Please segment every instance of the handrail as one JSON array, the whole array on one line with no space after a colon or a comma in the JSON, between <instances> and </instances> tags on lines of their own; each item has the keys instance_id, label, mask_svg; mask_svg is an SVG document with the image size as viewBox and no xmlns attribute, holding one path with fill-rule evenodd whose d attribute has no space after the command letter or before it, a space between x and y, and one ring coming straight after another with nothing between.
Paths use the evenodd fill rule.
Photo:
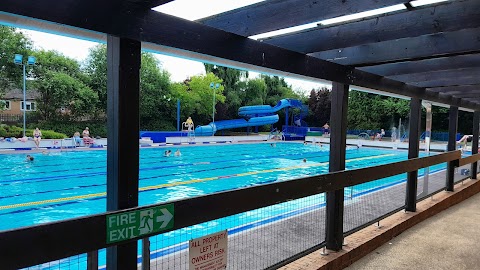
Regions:
<instances>
[{"instance_id":1,"label":"handrail","mask_svg":"<svg viewBox=\"0 0 480 270\"><path fill-rule=\"evenodd\" d=\"M476 162L480 160L480 153L478 153L464 158L461 158L459 161L459 166L461 166L469 164Z\"/></svg>"},{"instance_id":2,"label":"handrail","mask_svg":"<svg viewBox=\"0 0 480 270\"><path fill-rule=\"evenodd\" d=\"M461 151L457 150L441 154L371 167L336 172L315 176L245 188L163 203L104 213L6 231L0 232L0 254L2 254L2 266L7 269L22 268L56 260L110 246L124 243L159 234L155 233L112 244L107 244L106 219L107 215L115 214L169 204L174 204L174 228L160 232L162 233L259 208L329 191L339 190L346 187L363 183L411 171L441 163L452 161L458 165L458 161L461 157Z\"/></svg>"}]
</instances>

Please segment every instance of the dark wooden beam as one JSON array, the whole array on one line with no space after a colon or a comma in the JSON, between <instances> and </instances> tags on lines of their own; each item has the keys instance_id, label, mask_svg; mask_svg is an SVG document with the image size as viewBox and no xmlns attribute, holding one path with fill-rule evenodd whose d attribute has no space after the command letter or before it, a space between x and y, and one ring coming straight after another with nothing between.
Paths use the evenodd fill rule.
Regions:
<instances>
[{"instance_id":1,"label":"dark wooden beam","mask_svg":"<svg viewBox=\"0 0 480 270\"><path fill-rule=\"evenodd\" d=\"M480 27L480 1L474 0L468 0L449 3L433 7L418 9L414 11L406 11L385 16L381 16L356 22L342 24L337 26L311 29L312 30L265 39L262 41L276 46L300 52L307 53L343 48L384 41L444 32L456 31L467 28L473 28Z\"/></svg>"},{"instance_id":2,"label":"dark wooden beam","mask_svg":"<svg viewBox=\"0 0 480 270\"><path fill-rule=\"evenodd\" d=\"M471 146L472 155L474 155L478 153L479 139L480 117L480 113L479 111L475 111L473 115L473 119L472 136L473 134L472 143L472 148ZM471 173L470 175L471 179L477 179L477 177L478 165L477 167L478 162L475 162L471 164Z\"/></svg>"},{"instance_id":3,"label":"dark wooden beam","mask_svg":"<svg viewBox=\"0 0 480 270\"><path fill-rule=\"evenodd\" d=\"M203 19L199 20L203 24L244 36L249 36L272 31L323 20L389 6L406 2L406 0L384 0L380 1L376 0L350 1L328 0L268 0L259 3Z\"/></svg>"},{"instance_id":4,"label":"dark wooden beam","mask_svg":"<svg viewBox=\"0 0 480 270\"><path fill-rule=\"evenodd\" d=\"M469 85L455 86L439 87L431 88L427 88L427 90L434 92L440 92L445 94L449 94L449 95L458 93L467 92L473 92L480 91L480 84L475 84L477 85Z\"/></svg>"},{"instance_id":5,"label":"dark wooden beam","mask_svg":"<svg viewBox=\"0 0 480 270\"><path fill-rule=\"evenodd\" d=\"M132 4L137 5L142 8L146 9L150 9L173 1L175 0L125 0L128 2Z\"/></svg>"},{"instance_id":6,"label":"dark wooden beam","mask_svg":"<svg viewBox=\"0 0 480 270\"><path fill-rule=\"evenodd\" d=\"M109 36L107 43L107 69L108 73L107 88L107 106L109 146L107 150L107 211L121 210L138 206L139 168L139 149L138 145L139 123L140 64L141 60L141 42L134 40ZM137 265L137 241L113 247L107 249L107 263L111 269L135 269Z\"/></svg>"},{"instance_id":7,"label":"dark wooden beam","mask_svg":"<svg viewBox=\"0 0 480 270\"><path fill-rule=\"evenodd\" d=\"M274 73L293 74L299 76L332 81L374 89L397 95L419 98L425 100L477 110L477 105L436 95L426 95L424 89L412 86L376 75L294 52L193 22L165 14L149 10L140 11L134 10L117 9L100 1L86 0L81 2L74 0L67 0L59 2L55 0L45 0L41 2L31 2L12 0L2 0L0 4L0 11L57 23L122 37L160 45L165 48L175 48L183 53L190 52L189 58L208 56L213 61L221 61L262 70L266 72ZM75 10L69 16L65 16L65 10Z\"/></svg>"},{"instance_id":8,"label":"dark wooden beam","mask_svg":"<svg viewBox=\"0 0 480 270\"><path fill-rule=\"evenodd\" d=\"M387 41L339 49L313 53L309 55L337 63L347 65L359 66L376 65L399 61L412 61L432 58L434 57L469 54L476 54L480 53L480 28L473 28L452 32L440 33L432 35L427 35L418 37Z\"/></svg>"},{"instance_id":9,"label":"dark wooden beam","mask_svg":"<svg viewBox=\"0 0 480 270\"><path fill-rule=\"evenodd\" d=\"M388 78L408 83L414 82L431 81L448 78L459 78L476 77L480 77L480 62L478 67L473 68L450 70L440 71L424 72L420 73L389 76Z\"/></svg>"},{"instance_id":10,"label":"dark wooden beam","mask_svg":"<svg viewBox=\"0 0 480 270\"><path fill-rule=\"evenodd\" d=\"M441 57L417 61L407 61L373 66L359 67L360 70L384 76L392 76L406 74L435 71L477 67L480 67L480 54L471 54L467 55L463 55L448 57Z\"/></svg>"},{"instance_id":11,"label":"dark wooden beam","mask_svg":"<svg viewBox=\"0 0 480 270\"><path fill-rule=\"evenodd\" d=\"M451 106L449 110L449 125L448 136L447 151L451 151L456 149L457 144L456 143L456 139L458 123L458 107ZM454 191L454 171L456 166L454 162L447 162L446 185L446 191Z\"/></svg>"},{"instance_id":12,"label":"dark wooden beam","mask_svg":"<svg viewBox=\"0 0 480 270\"><path fill-rule=\"evenodd\" d=\"M347 115L349 89L349 85L342 84L334 82L332 83L331 102L331 114L330 118L331 130L331 135L329 159L329 172L345 171L346 153ZM325 234L326 248L332 250L338 251L342 249L343 242L344 200L344 188L326 193L326 209Z\"/></svg>"},{"instance_id":13,"label":"dark wooden beam","mask_svg":"<svg viewBox=\"0 0 480 270\"><path fill-rule=\"evenodd\" d=\"M465 93L453 94L452 96L456 97L457 98L480 98L480 93L478 92L476 93Z\"/></svg>"},{"instance_id":14,"label":"dark wooden beam","mask_svg":"<svg viewBox=\"0 0 480 270\"><path fill-rule=\"evenodd\" d=\"M407 84L415 86L420 87L430 88L439 87L456 86L469 85L476 84L480 84L480 77L474 77L469 76L465 77L461 77L439 78L434 80L428 81L411 82Z\"/></svg>"},{"instance_id":15,"label":"dark wooden beam","mask_svg":"<svg viewBox=\"0 0 480 270\"><path fill-rule=\"evenodd\" d=\"M408 159L418 158L419 154L419 144L421 118L422 100L413 97L410 101L409 126L409 138ZM418 171L412 171L407 173L406 193L405 200L405 211L416 212L417 193L418 175Z\"/></svg>"}]
</instances>

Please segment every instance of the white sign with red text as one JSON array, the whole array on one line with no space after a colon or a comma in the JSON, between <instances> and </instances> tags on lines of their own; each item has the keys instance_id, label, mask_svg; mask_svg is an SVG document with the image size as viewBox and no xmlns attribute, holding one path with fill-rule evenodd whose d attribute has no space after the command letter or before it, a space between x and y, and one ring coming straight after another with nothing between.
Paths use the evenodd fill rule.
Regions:
<instances>
[{"instance_id":1,"label":"white sign with red text","mask_svg":"<svg viewBox=\"0 0 480 270\"><path fill-rule=\"evenodd\" d=\"M227 263L227 252L228 234L227 230L225 230L220 232L197 238L189 241L189 270L221 270L226 269Z\"/></svg>"}]
</instances>

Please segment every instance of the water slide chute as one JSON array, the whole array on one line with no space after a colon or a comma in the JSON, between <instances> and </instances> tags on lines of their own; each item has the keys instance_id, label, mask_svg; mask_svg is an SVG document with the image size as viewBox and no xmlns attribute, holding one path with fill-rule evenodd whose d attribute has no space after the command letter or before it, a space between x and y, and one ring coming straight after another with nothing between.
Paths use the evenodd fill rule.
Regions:
<instances>
[{"instance_id":1,"label":"water slide chute","mask_svg":"<svg viewBox=\"0 0 480 270\"><path fill-rule=\"evenodd\" d=\"M195 130L195 136L213 136L217 130L230 129L246 127L260 126L277 123L280 117L275 113L282 109L290 107L298 107L303 105L300 100L285 99L281 99L275 106L265 105L246 106L239 108L239 116L245 117L241 119L225 120L216 121L203 126L198 126Z\"/></svg>"}]
</instances>

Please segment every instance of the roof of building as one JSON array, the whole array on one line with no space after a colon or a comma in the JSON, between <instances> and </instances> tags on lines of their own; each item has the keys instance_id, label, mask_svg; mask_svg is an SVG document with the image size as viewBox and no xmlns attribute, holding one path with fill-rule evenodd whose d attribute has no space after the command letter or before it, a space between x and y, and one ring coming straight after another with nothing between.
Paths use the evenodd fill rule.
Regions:
<instances>
[{"instance_id":1,"label":"roof of building","mask_svg":"<svg viewBox=\"0 0 480 270\"><path fill-rule=\"evenodd\" d=\"M6 91L4 95L2 95L2 99L7 100L22 100L23 98L23 90L21 89L13 89ZM27 90L26 93L26 99L29 100L37 99L40 95L38 91L36 90Z\"/></svg>"}]
</instances>

